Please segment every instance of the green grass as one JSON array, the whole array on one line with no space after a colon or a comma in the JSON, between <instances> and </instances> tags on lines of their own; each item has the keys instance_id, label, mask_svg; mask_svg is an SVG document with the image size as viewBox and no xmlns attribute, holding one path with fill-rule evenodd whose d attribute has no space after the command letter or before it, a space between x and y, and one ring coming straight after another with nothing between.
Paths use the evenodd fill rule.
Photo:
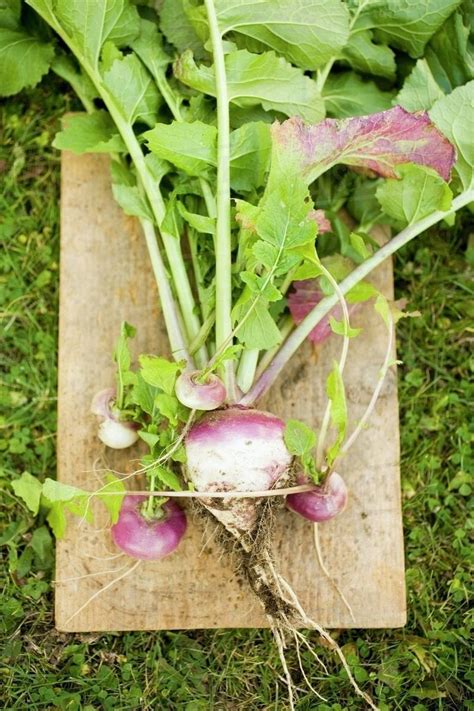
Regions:
<instances>
[{"instance_id":1,"label":"green grass","mask_svg":"<svg viewBox=\"0 0 474 711\"><path fill-rule=\"evenodd\" d=\"M2 369L1 471L2 501L0 540L4 561L0 610L0 703L6 709L128 710L177 709L188 711L285 710L288 706L277 653L268 631L217 631L71 635L56 633L52 623L52 542L42 519L35 521L14 497L10 482L26 470L41 478L55 472L55 410L57 314L59 157L50 145L62 113L72 107L63 86L50 82L44 88L26 93L0 106L0 234L2 241L1 311L3 320ZM399 356L404 363L399 372L402 437L402 467L409 617L405 630L343 632L337 634L359 682L377 699L381 709L473 709L469 684L468 542L473 523L469 516L472 432L468 427L473 390L470 384L473 305L466 252L470 218L467 213L454 231L428 233L396 260L398 294L409 297L411 309L420 309L422 318L404 320L398 327ZM338 664L322 650L330 674L326 676L304 655L312 682L327 699L326 705L302 690L297 711L363 709ZM298 681L296 658L290 650L288 659Z\"/></svg>"}]
</instances>

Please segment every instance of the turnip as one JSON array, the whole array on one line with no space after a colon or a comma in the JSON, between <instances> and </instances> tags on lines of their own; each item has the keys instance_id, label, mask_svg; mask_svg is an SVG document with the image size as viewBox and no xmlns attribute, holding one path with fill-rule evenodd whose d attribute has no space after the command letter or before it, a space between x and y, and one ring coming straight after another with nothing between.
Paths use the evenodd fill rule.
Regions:
<instances>
[{"instance_id":1,"label":"turnip","mask_svg":"<svg viewBox=\"0 0 474 711\"><path fill-rule=\"evenodd\" d=\"M168 500L160 508L158 512L148 517L143 507L148 497L129 495L123 499L118 520L111 528L112 537L116 545L125 553L132 558L143 560L158 560L172 553L178 546L186 531L187 525L186 516L183 510L174 501Z\"/></svg>"},{"instance_id":2,"label":"turnip","mask_svg":"<svg viewBox=\"0 0 474 711\"><path fill-rule=\"evenodd\" d=\"M95 395L91 404L91 412L99 418L98 437L106 446L115 449L124 449L133 445L138 439L138 425L134 422L120 420L120 411L114 406L115 396L115 388L110 388L100 391Z\"/></svg>"},{"instance_id":3,"label":"turnip","mask_svg":"<svg viewBox=\"0 0 474 711\"><path fill-rule=\"evenodd\" d=\"M344 510L347 504L348 494L346 485L343 478L337 473L333 472L321 486L317 486L313 491L291 494L286 497L286 501L287 507L304 518L316 523L324 522L333 518ZM298 482L303 483L304 479Z\"/></svg>"},{"instance_id":4,"label":"turnip","mask_svg":"<svg viewBox=\"0 0 474 711\"><path fill-rule=\"evenodd\" d=\"M283 437L284 422L271 413L237 406L233 406L204 415L190 430L186 438L187 476L197 491L264 491L282 483L288 478L292 458L285 445ZM204 500L207 507L230 532L238 536L245 532L252 531L256 524L259 501L254 499L237 498L224 500L218 508L212 500Z\"/></svg>"},{"instance_id":5,"label":"turnip","mask_svg":"<svg viewBox=\"0 0 474 711\"><path fill-rule=\"evenodd\" d=\"M192 410L200 410L207 411L214 410L222 406L226 399L226 392L225 387L220 378L212 373L204 377L204 382L199 381L201 374L199 371L191 372L186 371L178 377L175 386L175 394L179 401L186 407Z\"/></svg>"}]
</instances>

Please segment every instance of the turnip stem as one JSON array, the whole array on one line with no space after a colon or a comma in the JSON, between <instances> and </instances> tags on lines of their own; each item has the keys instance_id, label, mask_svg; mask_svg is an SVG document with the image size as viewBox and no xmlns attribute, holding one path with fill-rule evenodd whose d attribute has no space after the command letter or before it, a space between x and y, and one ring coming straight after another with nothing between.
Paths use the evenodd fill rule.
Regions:
<instances>
[{"instance_id":1,"label":"turnip stem","mask_svg":"<svg viewBox=\"0 0 474 711\"><path fill-rule=\"evenodd\" d=\"M178 236L170 235L164 230L160 229L161 236L180 305L188 339L190 340L196 337L201 327L200 320L195 311L195 303L184 261ZM161 193L154 179L149 172L140 146L131 126L124 122L119 112L115 109L112 97L108 97L107 91L103 88L104 100L126 144L146 193L157 225L160 226L164 220L166 209ZM196 362L201 368L207 361L207 352L203 345L196 355Z\"/></svg>"},{"instance_id":2,"label":"turnip stem","mask_svg":"<svg viewBox=\"0 0 474 711\"><path fill-rule=\"evenodd\" d=\"M165 205L160 191L145 162L142 150L133 129L105 85L97 68L86 57L80 47L76 46L73 39L64 30L51 11L45 8L44 12L38 11L45 21L54 29L76 57L94 85L113 119L122 138L129 152L148 198L157 227L160 228L165 215ZM193 339L200 330L200 321L195 312L195 303L179 242L179 239L160 230L171 273L175 286L188 338ZM200 365L204 365L207 361L207 353L204 346L196 355L196 362Z\"/></svg>"},{"instance_id":3,"label":"turnip stem","mask_svg":"<svg viewBox=\"0 0 474 711\"><path fill-rule=\"evenodd\" d=\"M337 282L329 271L320 263L320 267L324 275L332 286L341 306L343 316L344 330L343 343L339 363L339 372L342 378L347 358L349 343L349 339L348 335L350 325L347 304ZM324 453L324 447L331 416L331 402L329 399L324 414L323 419L318 438L318 443L316 455L316 465L319 470L322 466Z\"/></svg>"},{"instance_id":4,"label":"turnip stem","mask_svg":"<svg viewBox=\"0 0 474 711\"><path fill-rule=\"evenodd\" d=\"M389 313L390 318L389 329L389 336L385 358L379 376L378 380L370 401L364 413L353 432L341 448L339 456L343 456L354 443L365 426L375 406L379 396L387 373L392 363L393 356L394 326L393 319Z\"/></svg>"},{"instance_id":5,"label":"turnip stem","mask_svg":"<svg viewBox=\"0 0 474 711\"><path fill-rule=\"evenodd\" d=\"M215 321L215 313L211 312L206 318L197 337L190 343L189 347L189 351L192 356L206 340L212 329L214 325Z\"/></svg>"},{"instance_id":6,"label":"turnip stem","mask_svg":"<svg viewBox=\"0 0 474 711\"><path fill-rule=\"evenodd\" d=\"M216 352L226 343L225 347L232 345L232 322L231 318L232 300L232 264L230 214L230 138L229 105L222 37L219 29L213 0L205 0L205 4L208 20L213 53L216 85L218 139L216 224L215 247L216 269ZM235 381L234 364L232 360L225 360L222 366L224 380L229 401L235 403Z\"/></svg>"},{"instance_id":7,"label":"turnip stem","mask_svg":"<svg viewBox=\"0 0 474 711\"><path fill-rule=\"evenodd\" d=\"M159 249L153 224L149 220L141 219L142 228L144 233L149 255L157 286L168 336L173 356L177 361L184 359L190 367L194 366L192 358L186 347L186 342L182 331L177 308L167 276L166 270Z\"/></svg>"},{"instance_id":8,"label":"turnip stem","mask_svg":"<svg viewBox=\"0 0 474 711\"><path fill-rule=\"evenodd\" d=\"M311 491L315 488L313 484L304 484L280 489L273 489L257 491L246 491L232 490L223 492L207 491L193 491L189 490L181 491L174 491L135 490L127 491L127 495L140 496L145 495L164 498L213 498L217 499L238 498L262 498L280 496L285 496L289 494L301 493ZM100 490L89 493L89 499L100 493L100 496L117 495L116 491L106 492L103 486Z\"/></svg>"},{"instance_id":9,"label":"turnip stem","mask_svg":"<svg viewBox=\"0 0 474 711\"><path fill-rule=\"evenodd\" d=\"M339 289L345 295L357 284L366 277L385 260L425 230L454 213L474 200L474 187L463 192L453 200L451 208L446 211L437 210L421 220L407 227L369 258L357 267L339 284ZM240 405L251 406L259 398L263 396L273 384L285 365L319 322L336 305L338 298L336 293L320 301L292 333L280 348L273 360L248 393L240 401Z\"/></svg>"},{"instance_id":10,"label":"turnip stem","mask_svg":"<svg viewBox=\"0 0 474 711\"><path fill-rule=\"evenodd\" d=\"M258 361L259 353L258 349L248 349L243 351L238 368L237 379L237 383L242 392L245 393L250 389L254 381L255 373Z\"/></svg>"}]
</instances>

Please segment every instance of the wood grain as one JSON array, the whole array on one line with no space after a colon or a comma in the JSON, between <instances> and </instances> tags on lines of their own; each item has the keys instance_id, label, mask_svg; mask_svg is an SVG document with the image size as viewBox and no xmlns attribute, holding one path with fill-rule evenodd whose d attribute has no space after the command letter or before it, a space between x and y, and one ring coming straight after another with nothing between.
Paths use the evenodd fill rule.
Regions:
<instances>
[{"instance_id":1,"label":"wood grain","mask_svg":"<svg viewBox=\"0 0 474 711\"><path fill-rule=\"evenodd\" d=\"M110 453L96 439L96 420L88 411L94 392L113 384L112 350L124 318L138 328L133 352L168 353L155 287L139 227L133 219L125 217L111 196L107 158L93 155L79 157L62 153L60 333L59 344L58 479L91 490L98 487L101 467L130 472L137 453ZM286 511L280 515L275 551L278 564L290 581L308 613L326 627L396 627L406 624L403 547L400 501L398 415L396 375L391 372L368 428L339 467L351 490L350 503L340 518L320 526L321 546L325 563L352 606L355 622L319 566L314 553L311 524ZM56 627L64 631L145 630L267 626L267 622L252 594L233 572L231 564L223 558L215 540L214 528L192 519L187 536L176 553L160 562L147 562L99 596L80 613L69 619L91 596L125 571L123 558L105 560L115 552L99 505L94 528L71 517L65 539L57 544ZM324 405L324 382L329 366L340 350L340 339L334 338L315 351L308 343L289 365L263 405L284 418L298 418L318 427ZM368 404L386 348L386 331L371 307L362 307L353 322L364 327L363 334L351 342L346 381L351 418L354 423ZM387 263L379 269L373 280L388 296L392 296L392 266Z\"/></svg>"}]
</instances>

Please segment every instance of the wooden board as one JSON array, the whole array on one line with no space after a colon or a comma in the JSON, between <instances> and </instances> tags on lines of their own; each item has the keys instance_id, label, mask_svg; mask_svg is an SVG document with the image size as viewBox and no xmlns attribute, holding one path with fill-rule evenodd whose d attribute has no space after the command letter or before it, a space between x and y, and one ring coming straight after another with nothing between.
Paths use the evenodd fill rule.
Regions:
<instances>
[{"instance_id":1,"label":"wooden board","mask_svg":"<svg viewBox=\"0 0 474 711\"><path fill-rule=\"evenodd\" d=\"M94 155L78 157L64 152L62 160L58 458L58 477L62 481L92 490L98 486L100 466L128 472L133 468L129 460L138 453L111 453L96 439L96 421L88 412L92 396L100 389L113 384L112 350L124 318L138 328L134 352L168 353L155 288L139 226L116 206L111 193L107 159ZM293 586L307 612L326 627L398 627L406 623L402 525L400 506L398 417L396 375L391 372L370 424L339 469L350 487L350 503L341 517L320 526L321 547L326 565L353 608L355 622L320 569L314 552L311 525L288 511L281 513L275 551L278 564ZM212 526L206 530L194 519L178 551L164 561L142 563L135 573L114 585L68 622L69 618L92 595L115 577L111 572L96 576L88 574L122 568L124 559L104 560L114 553L104 514L99 514L94 528L71 517L65 539L57 543L56 628L66 631L141 630L268 626L257 601L235 575L214 541ZM340 339L333 338L316 351L308 343L287 367L263 405L284 418L298 418L318 428L324 405L324 383L329 365L340 350ZM386 348L386 332L370 306L362 307L353 322L364 327L364 334L351 342L346 378L348 402L353 423L361 415L370 398ZM373 278L389 297L392 293L392 267L387 262Z\"/></svg>"}]
</instances>

